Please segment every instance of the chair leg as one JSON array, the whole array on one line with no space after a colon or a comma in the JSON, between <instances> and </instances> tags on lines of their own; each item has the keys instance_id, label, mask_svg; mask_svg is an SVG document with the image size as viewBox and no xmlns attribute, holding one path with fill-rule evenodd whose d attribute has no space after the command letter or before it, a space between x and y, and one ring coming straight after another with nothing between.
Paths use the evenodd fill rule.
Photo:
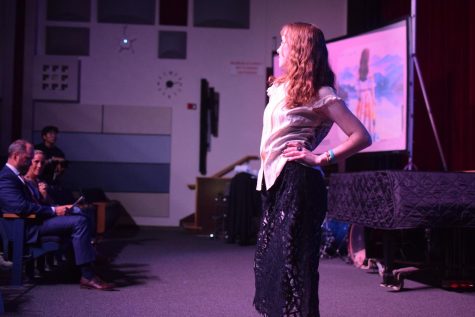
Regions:
<instances>
[{"instance_id":1,"label":"chair leg","mask_svg":"<svg viewBox=\"0 0 475 317\"><path fill-rule=\"evenodd\" d=\"M5 312L4 310L4 306L3 297L0 291L0 315L1 315Z\"/></svg>"},{"instance_id":2,"label":"chair leg","mask_svg":"<svg viewBox=\"0 0 475 317\"><path fill-rule=\"evenodd\" d=\"M14 220L11 224L12 226L12 232L14 237L12 240L12 256L11 261L12 259L13 265L11 275L11 286L21 286L22 284L23 257L23 251L24 247L23 243L24 227L22 222Z\"/></svg>"},{"instance_id":3,"label":"chair leg","mask_svg":"<svg viewBox=\"0 0 475 317\"><path fill-rule=\"evenodd\" d=\"M53 268L57 265L55 262L55 261L57 257L56 252L52 254L49 254L45 255L45 271L49 271L53 270Z\"/></svg>"},{"instance_id":4,"label":"chair leg","mask_svg":"<svg viewBox=\"0 0 475 317\"><path fill-rule=\"evenodd\" d=\"M30 260L29 262L28 260L26 264L25 262L25 274L29 281L33 281L35 277L35 260Z\"/></svg>"}]
</instances>

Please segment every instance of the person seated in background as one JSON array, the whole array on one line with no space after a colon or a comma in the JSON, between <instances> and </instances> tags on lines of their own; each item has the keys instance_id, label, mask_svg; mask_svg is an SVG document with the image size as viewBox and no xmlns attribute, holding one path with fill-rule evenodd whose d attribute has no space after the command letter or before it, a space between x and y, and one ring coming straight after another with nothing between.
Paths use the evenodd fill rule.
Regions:
<instances>
[{"instance_id":1,"label":"person seated in background","mask_svg":"<svg viewBox=\"0 0 475 317\"><path fill-rule=\"evenodd\" d=\"M74 215L78 207L70 205L43 205L37 201L23 177L29 169L34 154L33 145L25 140L17 140L8 147L8 159L6 164L0 171L0 209L3 213L7 212L22 215L35 214L37 218L32 221L26 220L25 237L26 243L36 243L40 237L49 235L66 236L71 239L75 257L75 262L81 272L80 287L84 288L102 290L110 290L114 288L113 284L106 283L96 276L92 265L95 259L95 251L91 243L91 236L90 227L85 217Z\"/></svg>"},{"instance_id":2,"label":"person seated in background","mask_svg":"<svg viewBox=\"0 0 475 317\"><path fill-rule=\"evenodd\" d=\"M42 150L34 150L34 155L29 168L24 177L27 183L30 187L33 192L32 193L35 199L42 204L54 204L50 197L48 193L48 184L40 179L43 172L45 165L45 156Z\"/></svg>"},{"instance_id":3,"label":"person seated in background","mask_svg":"<svg viewBox=\"0 0 475 317\"><path fill-rule=\"evenodd\" d=\"M54 185L50 186L41 179L45 164L45 158L44 153L40 150L34 150L34 155L30 166L24 177L25 180L30 189L35 200L44 205L64 205L73 204L76 200L72 192L65 190L60 190L58 185ZM91 243L96 244L95 238L96 218L95 220L96 206L81 203L76 210L75 215L86 217L91 233ZM48 257L47 265L44 269L41 264L38 270L47 269L54 264L51 257ZM96 253L96 262L98 255L102 263L106 263L106 260L102 260L102 256Z\"/></svg>"},{"instance_id":4,"label":"person seated in background","mask_svg":"<svg viewBox=\"0 0 475 317\"><path fill-rule=\"evenodd\" d=\"M60 130L55 126L45 126L42 130L41 135L43 142L35 145L35 149L41 150L45 156L45 166L44 171L42 176L43 180L50 184L54 183L57 177L61 175L64 171L67 166L67 161L66 161L64 152L56 145L57 137Z\"/></svg>"},{"instance_id":5,"label":"person seated in background","mask_svg":"<svg viewBox=\"0 0 475 317\"><path fill-rule=\"evenodd\" d=\"M29 188L34 199L38 202L43 205L55 205L48 192L48 184L41 180L41 175L44 169L45 163L45 158L44 153L40 150L34 150L34 155L30 166L28 170L24 176L26 183ZM57 256L49 255L45 255L40 258L36 260L38 272L41 276L41 272L50 270L51 267L55 265L55 259L59 262L61 258L62 252L57 252Z\"/></svg>"},{"instance_id":6,"label":"person seated in background","mask_svg":"<svg viewBox=\"0 0 475 317\"><path fill-rule=\"evenodd\" d=\"M42 150L34 150L34 155L30 166L24 177L27 183L30 187L33 195L38 202L42 204L53 205L64 205L73 204L76 200L72 192L65 189L61 186L59 182L50 186L45 182L42 179L45 166L45 156ZM95 237L95 208L94 206L81 203L78 207L80 207L75 214L83 216L87 218L92 237Z\"/></svg>"}]
</instances>

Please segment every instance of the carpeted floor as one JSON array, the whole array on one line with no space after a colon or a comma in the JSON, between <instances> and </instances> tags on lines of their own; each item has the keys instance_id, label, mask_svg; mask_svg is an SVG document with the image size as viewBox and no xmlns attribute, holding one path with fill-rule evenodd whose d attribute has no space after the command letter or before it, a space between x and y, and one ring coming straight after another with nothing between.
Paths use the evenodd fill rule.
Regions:
<instances>
[{"instance_id":1,"label":"carpeted floor","mask_svg":"<svg viewBox=\"0 0 475 317\"><path fill-rule=\"evenodd\" d=\"M2 286L1 290L6 302L6 316L112 316L217 317L258 317L252 305L254 285L253 266L254 246L241 246L190 234L177 229L142 228L136 232L118 232L104 240L101 246L102 252L113 257L112 265L100 271L104 279L116 282L119 286L117 291L103 292L80 289L77 283L60 272L30 287L14 288ZM403 292L393 292L379 286L380 276L355 268L338 258L321 260L320 306L321 316L361 316L370 314L376 316L473 316L475 311L475 292L460 293L448 291L412 281L407 280Z\"/></svg>"}]
</instances>

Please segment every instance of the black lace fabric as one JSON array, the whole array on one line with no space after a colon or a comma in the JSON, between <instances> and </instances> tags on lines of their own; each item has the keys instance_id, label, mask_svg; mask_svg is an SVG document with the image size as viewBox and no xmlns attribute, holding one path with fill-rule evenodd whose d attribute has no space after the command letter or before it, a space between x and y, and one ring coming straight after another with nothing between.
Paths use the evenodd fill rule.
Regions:
<instances>
[{"instance_id":1,"label":"black lace fabric","mask_svg":"<svg viewBox=\"0 0 475 317\"><path fill-rule=\"evenodd\" d=\"M254 301L254 305L259 313L268 317L312 317L319 316L318 301L318 285L319 277L318 270L321 233L321 225L324 219L327 205L325 184L319 171L290 161L284 168L276 182L268 191L263 191L263 212L254 263L256 290Z\"/></svg>"}]
</instances>

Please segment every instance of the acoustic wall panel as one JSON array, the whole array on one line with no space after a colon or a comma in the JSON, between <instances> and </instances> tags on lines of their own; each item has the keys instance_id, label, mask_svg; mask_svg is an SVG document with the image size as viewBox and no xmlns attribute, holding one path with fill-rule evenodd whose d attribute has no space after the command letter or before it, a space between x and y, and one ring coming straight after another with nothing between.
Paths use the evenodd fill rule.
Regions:
<instances>
[{"instance_id":1,"label":"acoustic wall panel","mask_svg":"<svg viewBox=\"0 0 475 317\"><path fill-rule=\"evenodd\" d=\"M170 163L171 136L167 135L135 135L83 133L68 133L60 132L57 143L70 161L97 162L154 163ZM40 142L41 138L40 131L36 131L34 136L35 142Z\"/></svg>"},{"instance_id":2,"label":"acoustic wall panel","mask_svg":"<svg viewBox=\"0 0 475 317\"><path fill-rule=\"evenodd\" d=\"M162 107L130 106L104 106L104 112L103 133L110 133L137 134L171 134L172 112L172 108Z\"/></svg>"},{"instance_id":3,"label":"acoustic wall panel","mask_svg":"<svg viewBox=\"0 0 475 317\"><path fill-rule=\"evenodd\" d=\"M188 12L188 0L159 0L159 24L164 25L187 26Z\"/></svg>"},{"instance_id":4,"label":"acoustic wall panel","mask_svg":"<svg viewBox=\"0 0 475 317\"><path fill-rule=\"evenodd\" d=\"M169 193L170 164L153 164L131 163L90 162L80 162L74 161L70 163L64 176L64 184L69 188L77 190L84 188L95 188L99 187L108 192L124 192L147 193Z\"/></svg>"},{"instance_id":5,"label":"acoustic wall panel","mask_svg":"<svg viewBox=\"0 0 475 317\"><path fill-rule=\"evenodd\" d=\"M124 193L116 192L118 193L109 192L106 193L108 198L120 201L121 203L129 213L135 217L169 217L169 193Z\"/></svg>"},{"instance_id":6,"label":"acoustic wall panel","mask_svg":"<svg viewBox=\"0 0 475 317\"><path fill-rule=\"evenodd\" d=\"M220 0L194 0L193 11L194 27L206 27L227 28L250 29L250 0L228 0L224 1Z\"/></svg>"},{"instance_id":7,"label":"acoustic wall panel","mask_svg":"<svg viewBox=\"0 0 475 317\"><path fill-rule=\"evenodd\" d=\"M134 0L97 0L97 16L98 22L107 23L134 24L138 24L153 25L155 22L155 15L156 11L155 4L155 0L142 0L138 1Z\"/></svg>"},{"instance_id":8,"label":"acoustic wall panel","mask_svg":"<svg viewBox=\"0 0 475 317\"><path fill-rule=\"evenodd\" d=\"M34 130L39 131L45 126L50 125L56 125L60 130L60 132L87 132L100 133L102 130L102 106L96 105L73 104L61 103L44 103L38 102L34 104Z\"/></svg>"},{"instance_id":9,"label":"acoustic wall panel","mask_svg":"<svg viewBox=\"0 0 475 317\"><path fill-rule=\"evenodd\" d=\"M64 27L48 26L46 29L45 54L50 55L64 55L89 56L89 29L82 27Z\"/></svg>"},{"instance_id":10,"label":"acoustic wall panel","mask_svg":"<svg viewBox=\"0 0 475 317\"><path fill-rule=\"evenodd\" d=\"M186 32L176 31L159 31L159 40L158 57L162 59L186 59L187 53L187 36Z\"/></svg>"},{"instance_id":11,"label":"acoustic wall panel","mask_svg":"<svg viewBox=\"0 0 475 317\"><path fill-rule=\"evenodd\" d=\"M48 100L71 101L78 101L79 97L79 69L80 65L77 57L50 56L46 56L35 56L33 76L33 98L36 100Z\"/></svg>"},{"instance_id":12,"label":"acoustic wall panel","mask_svg":"<svg viewBox=\"0 0 475 317\"><path fill-rule=\"evenodd\" d=\"M163 107L94 105L37 102L35 106L35 115L33 140L38 144L41 140L40 131L43 126L49 124L57 125L60 130L58 146L65 152L69 165L63 177L63 185L76 191L86 188L102 188L111 199L118 199L134 217L144 218L169 217L169 206L172 109Z\"/></svg>"},{"instance_id":13,"label":"acoustic wall panel","mask_svg":"<svg viewBox=\"0 0 475 317\"><path fill-rule=\"evenodd\" d=\"M84 22L89 22L91 14L91 0L47 0L47 20L54 21L61 21Z\"/></svg>"}]
</instances>

